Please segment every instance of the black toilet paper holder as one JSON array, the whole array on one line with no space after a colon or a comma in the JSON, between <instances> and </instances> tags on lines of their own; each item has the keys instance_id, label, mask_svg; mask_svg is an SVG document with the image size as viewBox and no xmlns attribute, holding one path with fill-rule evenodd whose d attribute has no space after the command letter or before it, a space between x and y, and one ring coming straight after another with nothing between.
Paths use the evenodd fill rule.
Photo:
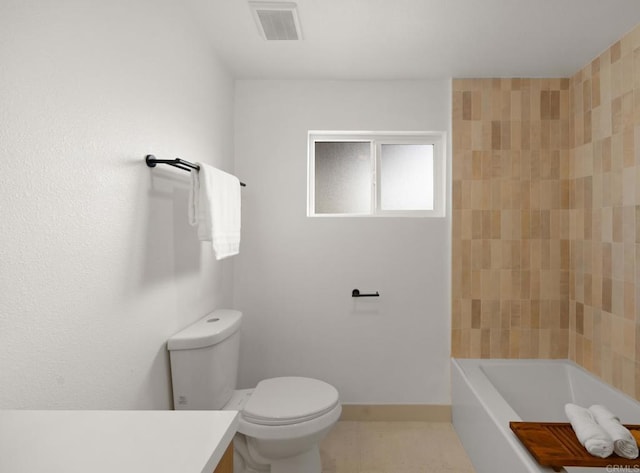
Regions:
<instances>
[{"instance_id":1,"label":"black toilet paper holder","mask_svg":"<svg viewBox=\"0 0 640 473\"><path fill-rule=\"evenodd\" d=\"M378 291L377 291L374 293L370 293L364 294L359 291L359 289L353 289L352 292L352 297L379 297L380 295Z\"/></svg>"}]
</instances>

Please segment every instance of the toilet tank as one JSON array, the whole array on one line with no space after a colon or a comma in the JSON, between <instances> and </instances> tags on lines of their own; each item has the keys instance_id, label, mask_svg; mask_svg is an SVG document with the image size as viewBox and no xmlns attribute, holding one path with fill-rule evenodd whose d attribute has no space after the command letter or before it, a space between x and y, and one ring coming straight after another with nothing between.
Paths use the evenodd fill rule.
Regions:
<instances>
[{"instance_id":1,"label":"toilet tank","mask_svg":"<svg viewBox=\"0 0 640 473\"><path fill-rule=\"evenodd\" d=\"M174 410L219 410L228 402L236 387L238 366L240 329L242 313L236 310L220 309L214 311L170 338L166 344L170 354L171 373L174 403Z\"/></svg>"}]
</instances>

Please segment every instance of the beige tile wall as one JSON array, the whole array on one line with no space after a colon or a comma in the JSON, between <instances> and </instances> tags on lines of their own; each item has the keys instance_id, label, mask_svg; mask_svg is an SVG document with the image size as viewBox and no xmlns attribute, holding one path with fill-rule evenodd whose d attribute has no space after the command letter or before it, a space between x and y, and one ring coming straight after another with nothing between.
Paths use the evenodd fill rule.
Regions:
<instances>
[{"instance_id":1,"label":"beige tile wall","mask_svg":"<svg viewBox=\"0 0 640 473\"><path fill-rule=\"evenodd\" d=\"M569 320L569 144L569 79L466 79L453 81L453 261L452 356L492 358L567 357Z\"/></svg>"},{"instance_id":2,"label":"beige tile wall","mask_svg":"<svg viewBox=\"0 0 640 473\"><path fill-rule=\"evenodd\" d=\"M628 394L640 399L640 155L640 25L569 79L466 79L453 81L453 252L452 355L460 357L569 357Z\"/></svg>"},{"instance_id":3,"label":"beige tile wall","mask_svg":"<svg viewBox=\"0 0 640 473\"><path fill-rule=\"evenodd\" d=\"M640 315L638 308L640 261L640 141L640 93L640 26L612 46L571 78L571 188L570 211L571 259L569 357L628 394L640 398L640 344L635 343L640 334Z\"/></svg>"}]
</instances>

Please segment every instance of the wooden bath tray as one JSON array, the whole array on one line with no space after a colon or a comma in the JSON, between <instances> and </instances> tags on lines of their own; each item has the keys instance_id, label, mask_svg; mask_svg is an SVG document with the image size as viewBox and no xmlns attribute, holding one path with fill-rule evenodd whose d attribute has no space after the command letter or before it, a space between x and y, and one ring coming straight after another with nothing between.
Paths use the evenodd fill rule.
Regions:
<instances>
[{"instance_id":1,"label":"wooden bath tray","mask_svg":"<svg viewBox=\"0 0 640 473\"><path fill-rule=\"evenodd\" d=\"M563 466L595 467L620 466L635 467L640 468L640 458L632 460L623 458L613 454L605 459L593 456L581 445L569 423L510 422L511 429L540 465L552 468L556 471L560 471ZM640 425L624 425L630 431L640 445Z\"/></svg>"}]
</instances>

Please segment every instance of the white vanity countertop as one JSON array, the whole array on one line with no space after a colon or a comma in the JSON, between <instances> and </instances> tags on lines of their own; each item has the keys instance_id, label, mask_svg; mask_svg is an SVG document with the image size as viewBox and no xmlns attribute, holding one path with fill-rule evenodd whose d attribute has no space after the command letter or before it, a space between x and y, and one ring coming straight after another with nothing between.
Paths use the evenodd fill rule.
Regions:
<instances>
[{"instance_id":1,"label":"white vanity countertop","mask_svg":"<svg viewBox=\"0 0 640 473\"><path fill-rule=\"evenodd\" d=\"M238 411L66 411L0 410L0 472L13 473L189 473L212 473L237 430Z\"/></svg>"}]
</instances>

